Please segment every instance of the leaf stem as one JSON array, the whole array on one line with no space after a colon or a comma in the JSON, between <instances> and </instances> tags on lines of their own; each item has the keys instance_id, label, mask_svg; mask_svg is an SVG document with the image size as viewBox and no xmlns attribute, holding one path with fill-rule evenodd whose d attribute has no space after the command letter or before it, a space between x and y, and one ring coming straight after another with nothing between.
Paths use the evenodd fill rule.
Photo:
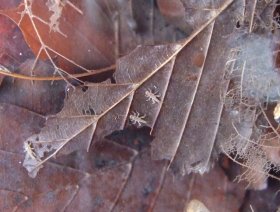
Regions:
<instances>
[{"instance_id":1,"label":"leaf stem","mask_svg":"<svg viewBox=\"0 0 280 212\"><path fill-rule=\"evenodd\" d=\"M88 71L90 72L75 74L69 75L64 77L60 76L30 76L16 73L8 72L7 70L1 69L0 70L0 75L3 75L12 77L20 79L36 81L56 81L68 79L84 77L89 76L97 75L112 70L116 68L116 65L114 64L112 65L104 68L93 70Z\"/></svg>"}]
</instances>

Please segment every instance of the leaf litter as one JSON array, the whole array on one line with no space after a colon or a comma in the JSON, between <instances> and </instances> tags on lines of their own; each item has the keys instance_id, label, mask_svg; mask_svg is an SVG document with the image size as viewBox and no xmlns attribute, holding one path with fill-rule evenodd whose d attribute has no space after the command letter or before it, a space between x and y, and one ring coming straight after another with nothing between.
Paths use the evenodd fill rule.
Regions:
<instances>
[{"instance_id":1,"label":"leaf litter","mask_svg":"<svg viewBox=\"0 0 280 212\"><path fill-rule=\"evenodd\" d=\"M70 99L66 99L64 108L58 114L53 117L49 117L46 122L46 126L42 129L41 133L33 136L25 141L31 143L38 160L35 160L27 154L23 164L31 176L35 177L42 164L52 157L75 136L92 124L96 126L99 119L111 109L138 88L173 58L186 45L216 18L232 1L227 1L215 14L215 15L195 31L186 39L177 43L164 45L152 46L142 46L137 48L127 56L124 57L117 62L117 69L114 75L117 85L88 85L88 89L83 93L82 89L76 89L73 93L68 95ZM93 114L87 115L82 112L86 110L93 110Z\"/></svg>"},{"instance_id":2,"label":"leaf litter","mask_svg":"<svg viewBox=\"0 0 280 212\"><path fill-rule=\"evenodd\" d=\"M275 71L272 63L266 63L271 56L265 53L259 56L263 61L250 56L256 52L262 52L254 47L262 39L264 45L258 48L264 49L270 38L265 39L252 36L252 41L243 38L242 50L232 48L232 53L239 55L231 58L227 57L230 52L226 49L222 51L223 47L229 45L225 42L232 33L237 21L241 22L240 17L248 12L244 10L245 1L236 1L216 19L216 18L232 1L227 1L217 9L211 9L210 18L195 28L189 37L183 41L165 45L153 46L141 46L126 56L117 61L117 69L114 75L117 85L99 84L87 84L88 88L85 92L80 87L69 93L62 110L58 114L47 117L46 125L39 134L31 136L24 144L27 149L24 164L32 177L36 177L37 172L45 162L56 155L68 142L90 126L93 132L92 137L96 139L95 130L98 137L102 134L98 130L99 124L107 114L125 102L126 110L114 118L119 118L123 128L132 124L129 118L134 113L143 120L142 124L151 127L151 134L156 137L152 144L152 155L154 159L167 159L173 162L171 168L182 173L196 172L203 173L208 170L213 152L217 132L219 139L220 130L219 126L220 118L224 118L228 101L235 103L229 106L229 112L231 116L229 122L236 136L231 139L233 135L229 138L225 135L227 142L222 142L222 151L238 163L250 169L239 177L244 178L251 182L256 181L256 176L252 174L253 168L267 176L272 176L267 172L279 170L267 158L263 143L271 140L270 136L274 139L278 137L278 129L273 126L267 117L265 105L278 100L278 86L275 79L279 76ZM258 30L262 32L268 29L267 24L254 25L254 20L259 23L261 20L257 12L254 16L254 12L259 10L257 2L253 7L251 16L244 20L245 27L249 18L249 34ZM152 104L152 102L145 102L145 92L153 87L159 88L160 100L159 104ZM233 64L234 69L223 81L224 73L223 64L230 65L229 60L237 61L241 66ZM191 61L187 63L188 73L183 77L177 77L182 75L183 71L181 55L185 55ZM251 124L262 119L260 127L266 122L268 128L272 131L268 134L263 134L264 130ZM181 92L179 96L173 95L182 87L193 91L188 94ZM176 109L172 108L172 102L179 102L187 99L188 105L184 104L176 105ZM53 30L63 35L58 24L52 24ZM217 50L219 60L216 64L212 62L217 55ZM162 136L167 129L171 136ZM263 70L267 70L265 79L261 74ZM189 63L199 60L203 62L194 63L188 67ZM57 20L61 17L57 13L53 19ZM226 27L223 20L231 20ZM215 87L211 86L218 80L219 84ZM245 133L239 131L246 125ZM201 133L201 126L205 126L204 133ZM172 131L171 123L177 125ZM162 79L164 83L155 84ZM179 121L183 113L184 120ZM254 105L247 105L253 101ZM89 139L89 146L93 139ZM190 9L196 9L193 5ZM201 123L200 117L204 117ZM197 146L197 140L201 142ZM256 168L256 160L259 164ZM267 52L271 51L271 46ZM188 82L184 84L186 78ZM245 74L241 73L246 70Z\"/></svg>"}]
</instances>

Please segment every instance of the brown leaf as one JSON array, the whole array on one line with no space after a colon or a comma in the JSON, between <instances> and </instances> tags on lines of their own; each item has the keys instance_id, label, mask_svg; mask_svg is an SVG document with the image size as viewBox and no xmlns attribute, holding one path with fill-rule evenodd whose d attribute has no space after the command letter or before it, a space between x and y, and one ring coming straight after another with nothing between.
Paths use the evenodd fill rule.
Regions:
<instances>
[{"instance_id":1,"label":"brown leaf","mask_svg":"<svg viewBox=\"0 0 280 212\"><path fill-rule=\"evenodd\" d=\"M131 167L130 163L129 165L125 165L93 173L92 175L85 179L80 187L78 192L74 199L68 207L68 211L111 211L115 205L116 201L117 201L121 191L126 183L130 173Z\"/></svg>"},{"instance_id":2,"label":"brown leaf","mask_svg":"<svg viewBox=\"0 0 280 212\"><path fill-rule=\"evenodd\" d=\"M20 30L17 27L15 23L11 20L4 16L0 16L0 23L1 27L0 32L0 70L4 71L9 72L15 71L19 65L23 62L28 55L32 54L31 50L29 49L24 40ZM2 81L4 77L4 75L0 75L0 81ZM10 1L6 3L9 3L14 1ZM3 3L1 3L0 5L1 7Z\"/></svg>"},{"instance_id":3,"label":"brown leaf","mask_svg":"<svg viewBox=\"0 0 280 212\"><path fill-rule=\"evenodd\" d=\"M0 149L6 151L23 154L24 152L23 145L23 141L29 137L33 134L39 132L45 121L45 118L35 113L19 107L12 105L1 103L0 106L0 120L1 118L0 127Z\"/></svg>"},{"instance_id":4,"label":"brown leaf","mask_svg":"<svg viewBox=\"0 0 280 212\"><path fill-rule=\"evenodd\" d=\"M164 98L168 83L172 83L169 80L173 66L174 61L172 61L175 55L184 48L187 44L210 24L232 1L228 1L209 19L186 39L176 43L164 45L152 46L144 46L136 48L132 53L119 60L117 64L117 69L114 75L117 85L111 85L105 84L89 86L88 90L84 92L80 89L70 93L64 104L62 111L55 116L47 118L46 126L42 130L40 134L33 136L26 140L26 144L30 144L34 151L34 155L26 154L24 165L29 171L34 178L41 165L54 155L73 138L91 125L93 125L93 130L98 126L97 121L113 109L127 97L133 102L126 101L126 110L130 114L117 114L123 122L125 119L127 125L131 122L138 125L144 124L152 127L156 121L158 113L161 108L161 102ZM154 85L153 80L161 79L159 94L152 90ZM163 153L158 159L172 159L176 151L176 147L172 155ZM143 100L143 95L149 98L148 107L146 102L137 100L141 95ZM136 108L149 109L152 105L154 109L150 111L140 111ZM169 127L169 123L165 121L165 125L159 129L165 130ZM135 90L140 87L148 90L140 94L140 90ZM213 144L209 149L206 150L210 158ZM147 114L147 120L143 119L143 114ZM216 118L215 122L220 119L213 113L214 118ZM205 157L205 163L208 164L208 157ZM175 146L177 147L180 140L177 140ZM168 74L163 75L165 69ZM134 102L139 101L139 106ZM119 118L111 116L111 119ZM212 136L215 137L215 130ZM134 91L136 96L132 96ZM219 115L219 107L217 113ZM211 124L214 120L210 120ZM212 32L210 27L210 34ZM145 85L150 87L144 87Z\"/></svg>"},{"instance_id":5,"label":"brown leaf","mask_svg":"<svg viewBox=\"0 0 280 212\"><path fill-rule=\"evenodd\" d=\"M73 138L92 125L93 129L93 133L99 119L120 101L130 92L135 88L131 84L123 85L110 85L102 84L100 85L96 84L91 86L90 86L86 92L79 88L74 91L70 91L69 96L66 100L64 108L57 115L48 117L45 127L41 130L40 134L35 134L26 140L26 144L31 144L34 149L35 157L29 154L26 154L24 165L30 172L32 176L36 176L36 173L43 163L53 156ZM88 141L88 146L90 145L91 137Z\"/></svg>"},{"instance_id":6,"label":"brown leaf","mask_svg":"<svg viewBox=\"0 0 280 212\"><path fill-rule=\"evenodd\" d=\"M0 189L0 197L1 195L0 204L0 210L3 211L16 211L21 205L24 202L28 199L28 197L21 194L20 193L11 191L5 190Z\"/></svg>"},{"instance_id":7,"label":"brown leaf","mask_svg":"<svg viewBox=\"0 0 280 212\"><path fill-rule=\"evenodd\" d=\"M20 211L25 211L27 212L31 210L38 211L46 210L47 211L62 211L66 209L71 201L75 198L79 189L79 186L75 185L77 186L66 186L53 191L45 192L37 195L33 198L28 200L22 204L19 208Z\"/></svg>"},{"instance_id":8,"label":"brown leaf","mask_svg":"<svg viewBox=\"0 0 280 212\"><path fill-rule=\"evenodd\" d=\"M252 20L259 20L258 13L266 15L267 9L259 8L265 1L248 1L238 0L212 23L204 20L211 13L213 8L184 8L189 12L195 12L194 17L198 17L195 23L202 21L203 26L188 26L199 29L182 42L166 45L139 47L129 55L118 61L118 67L114 76L117 84L113 85L106 82L102 84L93 84L75 90L67 89L64 107L60 113L47 116L46 126L39 132L38 125L44 122L44 118L38 115L14 106L2 106L7 113L0 116L4 119L1 136L10 130L7 136L0 137L1 155L0 171L9 169L8 175L14 177L7 181L17 185L7 189L5 183L0 184L1 195L9 197L5 207L28 211L33 210L100 211L133 211L138 210L153 211L186 211L198 209L206 211L227 211L252 210L265 204L259 200L260 195L251 195L251 191L247 191L245 199L242 185L231 184L221 169L217 167L203 177L192 174L178 179L171 171L186 173L191 171L204 172L209 167L210 159L215 158L214 145L222 145L230 134L237 133L248 144L247 140L256 135L257 129L254 125L256 110L250 110L246 117L236 117L234 109L228 113L223 96L227 93L228 79L224 80L229 51L236 37L235 30L244 35L243 30L264 32L263 26L255 28ZM152 43L161 38L152 36L160 29L152 28L155 9L151 1L146 1L143 7L139 1L118 1L118 6L122 5L119 15L114 8L114 23L117 46L114 50L116 55L121 54L139 43ZM19 169L16 162L23 159L23 146L26 151L26 156L36 172L44 162L45 167L35 180L35 186L31 188L30 179L25 181L29 184L18 192L18 181L25 180L27 174L22 169L14 174L7 160L13 160L11 164L15 164L15 168ZM152 160L149 147L153 136L153 157L166 160L156 161ZM270 190L264 201L275 199L275 190ZM147 9L143 15L132 6L137 5ZM276 210L276 203L261 210ZM36 126L24 126L34 118ZM55 181L55 186L48 187L50 181ZM7 155L19 156L17 161ZM262 171L258 177L267 177ZM14 133L9 129L17 129L18 134ZM131 23L136 26L125 29ZM28 105L28 100L22 99L23 103ZM115 140L117 144L103 138ZM147 17L149 24L143 22ZM170 38L174 40L175 32ZM65 176L67 183L62 182ZM254 18L256 7L258 12ZM268 156L274 156L274 151ZM45 203L51 203L47 208ZM263 163L258 163L255 168Z\"/></svg>"},{"instance_id":9,"label":"brown leaf","mask_svg":"<svg viewBox=\"0 0 280 212\"><path fill-rule=\"evenodd\" d=\"M157 0L161 13L166 17L168 21L181 29L185 31L189 34L202 24L208 19L211 18L221 6L227 2L224 0L220 0L214 1L210 0L202 1L180 0L173 0L172 3L167 0Z\"/></svg>"},{"instance_id":10,"label":"brown leaf","mask_svg":"<svg viewBox=\"0 0 280 212\"><path fill-rule=\"evenodd\" d=\"M49 81L30 81L19 79L14 79L6 77L1 87L0 92L0 101L3 102L12 104L26 108L40 114L44 115L58 113L56 112L60 111L63 105L63 97L65 94L65 82L61 81L57 81L53 82ZM48 76L53 74L54 70L51 66L44 62L38 61L36 66L33 71L37 74L43 76ZM31 74L32 67L35 61L30 59L21 64L19 68L19 72L23 74L27 75Z\"/></svg>"},{"instance_id":11,"label":"brown leaf","mask_svg":"<svg viewBox=\"0 0 280 212\"><path fill-rule=\"evenodd\" d=\"M185 211L190 201L195 199L201 202L211 211L238 211L242 203L245 192L241 184L236 184L229 182L227 178L223 172L220 167L216 166L216 167L206 174L202 176L194 174L190 175L185 175L184 177L176 178L172 172L168 171L166 175L162 189L154 208L154 211Z\"/></svg>"},{"instance_id":12,"label":"brown leaf","mask_svg":"<svg viewBox=\"0 0 280 212\"><path fill-rule=\"evenodd\" d=\"M18 208L24 211L30 211L32 209L37 210L45 208L49 211L51 211L55 209L60 211L68 207L70 211L74 208L91 210L92 208L106 211L114 206L116 200L129 175L131 166L127 165L119 166L104 170L97 170L90 175L71 168L69 168L59 165L48 163L42 174L45 176L35 178L36 180L30 178L23 169L20 168L21 164L19 163L22 158L23 157L18 155L1 151L0 156L1 161L0 166L2 180L0 184L0 188L4 190L18 192L18 195L22 194L26 195L16 202ZM11 199L12 202L17 200ZM4 205L9 203L7 201Z\"/></svg>"},{"instance_id":13,"label":"brown leaf","mask_svg":"<svg viewBox=\"0 0 280 212\"><path fill-rule=\"evenodd\" d=\"M0 149L0 178L1 176L0 189L1 198L0 205L2 210L16 209L21 211L40 210L52 211L71 210L74 208L91 210L93 208L98 208L99 210L106 211L114 206L120 192L125 184L130 172L131 168L130 162L135 155L135 152L111 143L109 147L104 141L102 148L98 147L99 153L93 154L96 158L92 161L92 157L88 162L97 162L98 158L101 160L102 156L106 151L102 150L110 149L107 154L107 161L110 154L111 160L119 161L117 166L107 166L106 169L100 169L99 165L91 171L82 167L79 162L79 167L66 166L61 163L60 165L48 162L43 172L43 176L37 177L36 180L30 178L22 167L21 162L24 158L22 146L24 138L36 132L44 120L41 116L22 108L6 104L1 104L1 126ZM123 151L124 155L116 154L112 156L111 151L117 153ZM10 129L17 129L16 134ZM84 204L79 204L81 200ZM11 153L12 151L17 153ZM88 200L88 203L84 200Z\"/></svg>"},{"instance_id":14,"label":"brown leaf","mask_svg":"<svg viewBox=\"0 0 280 212\"><path fill-rule=\"evenodd\" d=\"M166 18L168 22L173 24L181 29L185 31L187 30L186 24L186 20L188 17L189 16L185 16L185 9L183 4L181 0L175 0L171 1L167 0L157 0L157 3L160 11L162 15Z\"/></svg>"},{"instance_id":15,"label":"brown leaf","mask_svg":"<svg viewBox=\"0 0 280 212\"><path fill-rule=\"evenodd\" d=\"M279 191L278 186L279 185L276 181L270 180L268 188L262 191L252 191L254 190L249 191L244 200L244 201L243 205L241 209L244 211L254 210L257 211L257 210L262 211L275 211L279 210L279 204L280 198L277 192Z\"/></svg>"},{"instance_id":16,"label":"brown leaf","mask_svg":"<svg viewBox=\"0 0 280 212\"><path fill-rule=\"evenodd\" d=\"M21 162L23 158L23 154L17 154L11 153L1 150L0 156L1 160L0 168L1 172L0 176L1 176L3 180L1 180L0 187L2 189L22 193L29 198L33 199L39 194L43 192L44 193L55 191L59 187L67 187L67 185L77 185L79 181L84 178L85 174L73 169L49 163L44 171L44 175L32 180L21 167Z\"/></svg>"},{"instance_id":17,"label":"brown leaf","mask_svg":"<svg viewBox=\"0 0 280 212\"><path fill-rule=\"evenodd\" d=\"M270 156L270 151L280 147L269 142L273 136L279 141L278 127L268 115L273 102L279 100L279 94L275 93L278 84L270 83L279 77L275 68L277 66L274 62L275 56L273 52L275 39L272 33L276 33L274 26L275 17L273 17L277 7L276 2L272 1L268 2L262 1L247 1L243 17L237 24L237 29L230 40L232 46L231 53L226 64L226 78L231 80L230 86L225 96L224 108L221 118L221 124L218 131L217 142L217 146L232 160L243 167L243 173L236 177L238 181L244 180L248 183L248 187L261 190L267 188L267 178L270 177L279 180L278 176L273 174L273 171L278 172L280 167ZM265 64L263 67L259 64ZM251 78L255 80L250 82Z\"/></svg>"},{"instance_id":18,"label":"brown leaf","mask_svg":"<svg viewBox=\"0 0 280 212\"><path fill-rule=\"evenodd\" d=\"M150 151L147 150L142 152L137 156L133 165L133 169L128 182L127 183L114 208L114 211L132 211L136 209L144 211L149 211L152 207L155 202L161 187L164 177L167 166L167 161L151 161Z\"/></svg>"},{"instance_id":19,"label":"brown leaf","mask_svg":"<svg viewBox=\"0 0 280 212\"><path fill-rule=\"evenodd\" d=\"M230 182L228 178L219 166L215 167L211 172L204 175L195 175L175 176L173 172L167 170L168 161L152 161L149 153L151 148L146 148L140 151L133 164L133 169L130 177L113 211L129 211L133 210L154 211L184 211L191 201L195 199L201 202L211 211L238 211L242 203L245 192L242 184L237 184ZM142 129L138 129L138 132L132 131L127 129L122 131L122 134L111 135L111 138L124 145L129 146L137 140L143 139L147 141L149 140L144 133L141 134ZM134 132L134 136L130 133Z\"/></svg>"},{"instance_id":20,"label":"brown leaf","mask_svg":"<svg viewBox=\"0 0 280 212\"><path fill-rule=\"evenodd\" d=\"M152 144L152 153L154 159L166 159L173 160L174 157L177 151L178 146L182 140L182 135L185 130L185 125L189 117L190 111L193 105L194 98L196 98L197 87L200 82L199 81L201 77L203 68L197 67L192 63L192 59L195 55L202 54L206 56L213 28L213 24L212 24L200 34L185 48L181 52L177 57L174 66L172 75L169 82L169 86L161 109L156 123L155 124L153 134L156 137ZM194 75L197 80L189 80L189 75ZM183 100L184 104L178 104L174 105L175 102L180 102ZM166 133L166 128L170 129L170 132Z\"/></svg>"},{"instance_id":21,"label":"brown leaf","mask_svg":"<svg viewBox=\"0 0 280 212\"><path fill-rule=\"evenodd\" d=\"M213 150L217 132L223 107L223 95L226 91L228 86L228 82L224 80L225 71L224 66L228 58L229 48L226 36L233 33L236 21L242 9L242 1L236 1L231 7L215 20L211 34L211 38L205 61L203 66L202 73L197 86L195 96L192 102L192 108L188 111L189 115L184 131L181 135L181 140L175 157L173 163L173 169L179 169L182 173L197 172L204 173L209 168L211 155ZM226 19L226 24L224 23Z\"/></svg>"},{"instance_id":22,"label":"brown leaf","mask_svg":"<svg viewBox=\"0 0 280 212\"><path fill-rule=\"evenodd\" d=\"M60 155L56 158L51 161L69 167L91 174L93 174L100 171L100 169L108 169L125 165L132 163L138 153L138 152L127 147L113 142L105 139L102 139L89 149L90 152L86 152L86 150L79 150L72 153L68 155Z\"/></svg>"},{"instance_id":23,"label":"brown leaf","mask_svg":"<svg viewBox=\"0 0 280 212\"><path fill-rule=\"evenodd\" d=\"M113 24L105 10L99 7L101 2L77 1L73 2L67 1L34 1L24 0L19 4L17 8L2 10L0 13L5 15L12 19L21 29L28 44L30 46L37 58L53 60L56 55L56 61L59 65L59 68L66 70L71 71L70 67L80 68L84 70L103 67L111 64L114 60L114 52L110 50L114 47L114 41Z\"/></svg>"}]
</instances>

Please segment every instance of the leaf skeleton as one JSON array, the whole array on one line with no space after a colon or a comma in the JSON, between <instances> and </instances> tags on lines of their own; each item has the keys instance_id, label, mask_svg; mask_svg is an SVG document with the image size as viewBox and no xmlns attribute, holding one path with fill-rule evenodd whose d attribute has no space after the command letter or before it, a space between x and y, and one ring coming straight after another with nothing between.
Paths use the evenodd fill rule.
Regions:
<instances>
[{"instance_id":1,"label":"leaf skeleton","mask_svg":"<svg viewBox=\"0 0 280 212\"><path fill-rule=\"evenodd\" d=\"M32 145L31 142L27 141L29 142L24 142L24 152L26 152L28 156L35 160L38 160L36 156L36 152L35 154L34 149L31 145Z\"/></svg>"}]
</instances>

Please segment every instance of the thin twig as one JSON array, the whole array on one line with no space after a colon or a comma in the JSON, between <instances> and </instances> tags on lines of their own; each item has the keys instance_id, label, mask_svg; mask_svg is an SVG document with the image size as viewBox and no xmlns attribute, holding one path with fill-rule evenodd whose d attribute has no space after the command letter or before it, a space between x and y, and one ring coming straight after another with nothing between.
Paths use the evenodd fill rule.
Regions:
<instances>
[{"instance_id":1,"label":"thin twig","mask_svg":"<svg viewBox=\"0 0 280 212\"><path fill-rule=\"evenodd\" d=\"M79 78L89 76L97 75L112 70L116 68L116 66L115 64L108 67L103 68L95 70L91 70L90 72L75 74L63 77L61 76L45 76L47 77L41 76L31 76L15 73L5 71L7 70L1 69L0 70L0 76L1 74L3 75L12 77L20 79L28 80L41 81L52 81L65 80L66 77L66 79Z\"/></svg>"}]
</instances>

